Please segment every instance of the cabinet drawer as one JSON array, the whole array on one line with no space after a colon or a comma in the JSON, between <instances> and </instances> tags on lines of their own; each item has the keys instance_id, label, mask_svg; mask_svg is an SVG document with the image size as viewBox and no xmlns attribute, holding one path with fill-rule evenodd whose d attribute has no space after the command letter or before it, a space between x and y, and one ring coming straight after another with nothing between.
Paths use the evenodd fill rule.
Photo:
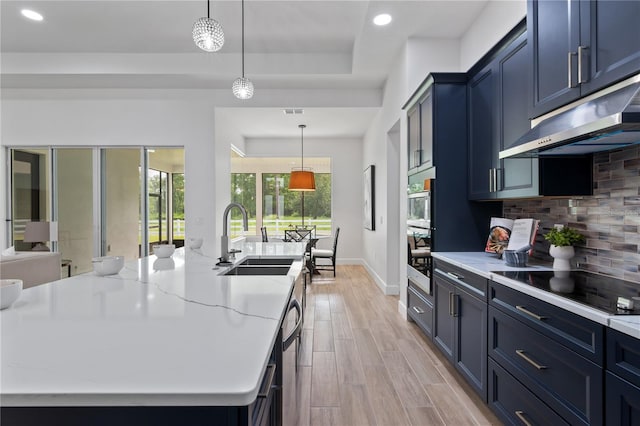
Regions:
<instances>
[{"instance_id":1,"label":"cabinet drawer","mask_svg":"<svg viewBox=\"0 0 640 426\"><path fill-rule=\"evenodd\" d=\"M606 372L606 425L637 426L640 422L640 387L637 387L630 383L609 372Z\"/></svg>"},{"instance_id":2,"label":"cabinet drawer","mask_svg":"<svg viewBox=\"0 0 640 426\"><path fill-rule=\"evenodd\" d=\"M604 365L604 326L535 298L492 281L489 290L489 303L518 319L554 340L594 362L599 365Z\"/></svg>"},{"instance_id":3,"label":"cabinet drawer","mask_svg":"<svg viewBox=\"0 0 640 426\"><path fill-rule=\"evenodd\" d=\"M447 279L451 282L483 300L486 300L487 288L487 279L481 276L437 259L434 259L434 272Z\"/></svg>"},{"instance_id":4,"label":"cabinet drawer","mask_svg":"<svg viewBox=\"0 0 640 426\"><path fill-rule=\"evenodd\" d=\"M432 337L433 317L433 303L429 300L430 298L423 293L420 288L413 286L410 282L408 289L408 316L415 321L428 337Z\"/></svg>"},{"instance_id":5,"label":"cabinet drawer","mask_svg":"<svg viewBox=\"0 0 640 426\"><path fill-rule=\"evenodd\" d=\"M507 424L520 426L524 424L537 425L569 425L559 415L552 410L493 360L489 357L488 361L489 375L489 398L488 403L490 407L498 416L502 420Z\"/></svg>"},{"instance_id":6,"label":"cabinet drawer","mask_svg":"<svg viewBox=\"0 0 640 426\"><path fill-rule=\"evenodd\" d=\"M607 328L607 355L606 368L626 380L639 387L640 387L640 340L612 329Z\"/></svg>"},{"instance_id":7,"label":"cabinet drawer","mask_svg":"<svg viewBox=\"0 0 640 426\"><path fill-rule=\"evenodd\" d=\"M528 388L550 407L571 424L589 424L593 425L602 423L602 393L603 385L602 368L526 325L495 308L489 307L489 355Z\"/></svg>"}]
</instances>

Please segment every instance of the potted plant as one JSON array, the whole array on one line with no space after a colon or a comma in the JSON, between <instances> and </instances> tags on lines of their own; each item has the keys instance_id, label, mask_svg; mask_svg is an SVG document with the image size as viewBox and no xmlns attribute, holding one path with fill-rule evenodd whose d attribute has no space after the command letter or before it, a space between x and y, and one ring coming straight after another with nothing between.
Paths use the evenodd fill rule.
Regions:
<instances>
[{"instance_id":1,"label":"potted plant","mask_svg":"<svg viewBox=\"0 0 640 426\"><path fill-rule=\"evenodd\" d=\"M584 236L575 229L565 226L561 227L553 228L543 237L551 243L549 254L554 258L553 269L558 270L567 270L571 269L569 261L575 255L574 244L584 244L586 240Z\"/></svg>"}]
</instances>

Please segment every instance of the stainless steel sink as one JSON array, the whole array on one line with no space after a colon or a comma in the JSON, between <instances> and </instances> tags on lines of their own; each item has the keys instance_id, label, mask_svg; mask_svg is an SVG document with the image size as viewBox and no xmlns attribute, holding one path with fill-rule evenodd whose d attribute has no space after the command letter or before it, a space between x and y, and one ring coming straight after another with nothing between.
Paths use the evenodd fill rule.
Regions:
<instances>
[{"instance_id":1,"label":"stainless steel sink","mask_svg":"<svg viewBox=\"0 0 640 426\"><path fill-rule=\"evenodd\" d=\"M224 273L224 275L231 275L244 276L248 275L259 276L269 276L278 275L285 276L288 272L291 266L268 266L264 265L260 266L252 265L239 265Z\"/></svg>"},{"instance_id":2,"label":"stainless steel sink","mask_svg":"<svg viewBox=\"0 0 640 426\"><path fill-rule=\"evenodd\" d=\"M292 258L247 258L238 265L291 265L296 259Z\"/></svg>"}]
</instances>

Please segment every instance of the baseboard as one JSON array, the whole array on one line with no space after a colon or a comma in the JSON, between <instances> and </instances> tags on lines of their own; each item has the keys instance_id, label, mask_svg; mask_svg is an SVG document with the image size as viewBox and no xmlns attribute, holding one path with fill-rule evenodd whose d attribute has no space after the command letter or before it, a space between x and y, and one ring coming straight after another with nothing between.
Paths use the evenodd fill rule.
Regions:
<instances>
[{"instance_id":1,"label":"baseboard","mask_svg":"<svg viewBox=\"0 0 640 426\"><path fill-rule=\"evenodd\" d=\"M371 268L366 261L362 261L362 264L370 275L373 277L375 283L381 290L385 295L400 295L400 290L399 285L390 285L385 282L376 272L376 271Z\"/></svg>"}]
</instances>

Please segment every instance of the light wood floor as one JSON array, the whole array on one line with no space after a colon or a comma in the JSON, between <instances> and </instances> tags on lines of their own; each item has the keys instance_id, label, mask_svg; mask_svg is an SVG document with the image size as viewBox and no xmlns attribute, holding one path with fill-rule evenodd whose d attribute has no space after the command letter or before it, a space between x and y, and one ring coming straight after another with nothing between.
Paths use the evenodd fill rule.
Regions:
<instances>
[{"instance_id":1,"label":"light wood floor","mask_svg":"<svg viewBox=\"0 0 640 426\"><path fill-rule=\"evenodd\" d=\"M284 386L284 422L285 426L302 425L390 425L491 425L501 423L456 373L431 342L427 341L414 323L405 321L398 312L398 296L384 296L362 266L338 266L336 279L330 272L323 271L307 289L307 300L303 336L297 372L294 367L295 344L285 353Z\"/></svg>"}]
</instances>

